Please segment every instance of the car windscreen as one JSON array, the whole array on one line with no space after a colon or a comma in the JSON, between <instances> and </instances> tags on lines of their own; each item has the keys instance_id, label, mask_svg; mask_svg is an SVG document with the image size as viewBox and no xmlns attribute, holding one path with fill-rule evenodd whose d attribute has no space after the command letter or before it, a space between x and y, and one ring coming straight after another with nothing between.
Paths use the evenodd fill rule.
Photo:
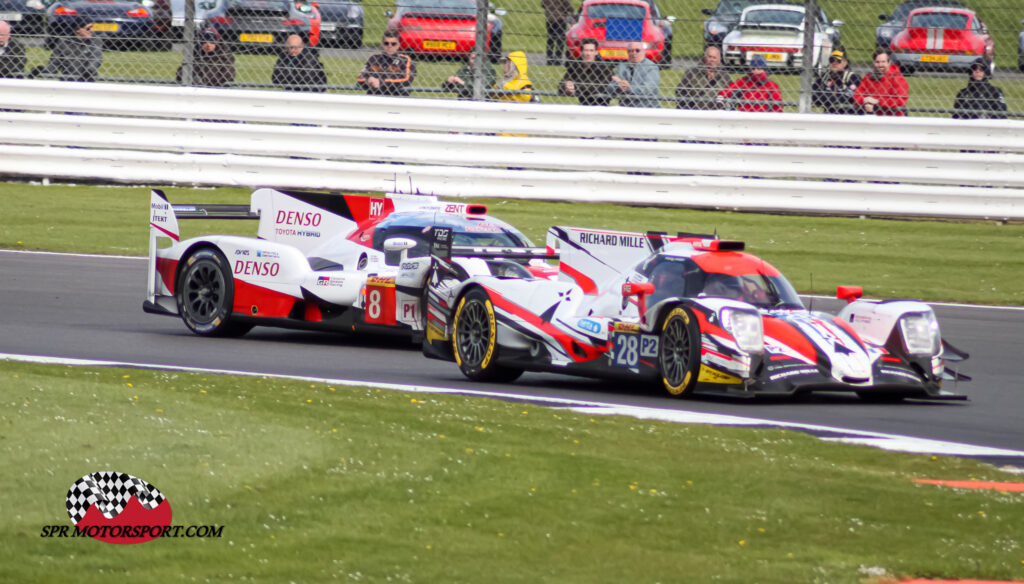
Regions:
<instances>
[{"instance_id":1,"label":"car windscreen","mask_svg":"<svg viewBox=\"0 0 1024 584\"><path fill-rule=\"evenodd\" d=\"M775 3L774 0L723 0L716 9L715 14L718 16L733 17L737 17L743 10L749 6L763 4Z\"/></svg>"},{"instance_id":2,"label":"car windscreen","mask_svg":"<svg viewBox=\"0 0 1024 584\"><path fill-rule=\"evenodd\" d=\"M474 0L399 0L395 5L408 11L430 11L465 14L476 14L476 8Z\"/></svg>"},{"instance_id":3,"label":"car windscreen","mask_svg":"<svg viewBox=\"0 0 1024 584\"><path fill-rule=\"evenodd\" d=\"M960 13L927 12L913 15L908 26L911 28L932 28L955 29L967 29L968 15Z\"/></svg>"},{"instance_id":4,"label":"car windscreen","mask_svg":"<svg viewBox=\"0 0 1024 584\"><path fill-rule=\"evenodd\" d=\"M788 10L760 9L748 11L744 17L743 24L750 26L784 26L801 27L803 20L803 13L798 11Z\"/></svg>"},{"instance_id":5,"label":"car windscreen","mask_svg":"<svg viewBox=\"0 0 1024 584\"><path fill-rule=\"evenodd\" d=\"M627 4L592 4L587 9L587 18L591 20L615 19L638 20L643 20L646 16L646 9L642 6Z\"/></svg>"},{"instance_id":6,"label":"car windscreen","mask_svg":"<svg viewBox=\"0 0 1024 584\"><path fill-rule=\"evenodd\" d=\"M671 297L690 298L712 297L732 299L748 303L760 308L779 308L800 309L804 307L794 288L781 274L773 276L755 273L737 275L704 271L689 257L660 256L648 261L639 270L656 288L649 298L649 305Z\"/></svg>"},{"instance_id":7,"label":"car windscreen","mask_svg":"<svg viewBox=\"0 0 1024 584\"><path fill-rule=\"evenodd\" d=\"M896 7L892 15L892 20L899 22L905 22L909 13L915 9L925 7L964 7L963 4L955 0L921 0L917 1L905 2Z\"/></svg>"}]
</instances>

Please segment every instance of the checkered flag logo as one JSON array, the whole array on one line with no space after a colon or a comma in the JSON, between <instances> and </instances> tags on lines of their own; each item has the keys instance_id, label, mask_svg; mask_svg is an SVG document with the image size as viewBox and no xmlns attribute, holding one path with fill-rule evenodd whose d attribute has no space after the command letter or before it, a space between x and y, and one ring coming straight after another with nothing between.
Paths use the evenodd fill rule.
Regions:
<instances>
[{"instance_id":1,"label":"checkered flag logo","mask_svg":"<svg viewBox=\"0 0 1024 584\"><path fill-rule=\"evenodd\" d=\"M126 507L133 495L145 509L152 510L159 506L166 498L154 486L143 480L128 474L110 471L102 471L83 476L72 485L67 494L66 507L72 522L76 525L84 518L89 508L95 504L105 518L112 519L118 516Z\"/></svg>"}]
</instances>

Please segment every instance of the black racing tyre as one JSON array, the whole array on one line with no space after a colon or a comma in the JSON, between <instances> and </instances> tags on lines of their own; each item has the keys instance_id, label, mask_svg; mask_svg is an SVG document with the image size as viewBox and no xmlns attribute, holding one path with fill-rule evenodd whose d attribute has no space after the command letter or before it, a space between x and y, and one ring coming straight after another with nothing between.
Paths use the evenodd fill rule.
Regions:
<instances>
[{"instance_id":1,"label":"black racing tyre","mask_svg":"<svg viewBox=\"0 0 1024 584\"><path fill-rule=\"evenodd\" d=\"M232 316L234 285L229 263L219 251L209 248L202 248L191 253L184 262L176 286L176 297L180 316L187 327L197 335L208 336L241 336L252 328L251 324L237 322Z\"/></svg>"},{"instance_id":2,"label":"black racing tyre","mask_svg":"<svg viewBox=\"0 0 1024 584\"><path fill-rule=\"evenodd\" d=\"M453 355L463 374L471 380L489 382L506 382L514 380L522 374L522 370L497 365L499 349L497 345L497 322L493 306L486 292L478 288L474 288L461 298L457 305L452 323L452 343Z\"/></svg>"},{"instance_id":3,"label":"black racing tyre","mask_svg":"<svg viewBox=\"0 0 1024 584\"><path fill-rule=\"evenodd\" d=\"M698 379L700 364L700 332L695 318L690 310L681 306L675 306L664 316L660 330L657 365L663 387L671 396L686 397L691 395Z\"/></svg>"}]
</instances>

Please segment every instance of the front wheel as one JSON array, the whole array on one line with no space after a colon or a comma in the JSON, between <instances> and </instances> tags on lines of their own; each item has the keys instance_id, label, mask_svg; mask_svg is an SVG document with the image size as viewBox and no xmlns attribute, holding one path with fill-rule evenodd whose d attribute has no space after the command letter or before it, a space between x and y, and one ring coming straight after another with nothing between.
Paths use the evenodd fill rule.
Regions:
<instances>
[{"instance_id":1,"label":"front wheel","mask_svg":"<svg viewBox=\"0 0 1024 584\"><path fill-rule=\"evenodd\" d=\"M207 247L196 251L189 255L179 276L176 287L176 297L180 315L186 326L196 334L204 336L240 336L249 331L253 325L238 322L232 318L234 288L232 275L227 261L219 251Z\"/></svg>"},{"instance_id":2,"label":"front wheel","mask_svg":"<svg viewBox=\"0 0 1024 584\"><path fill-rule=\"evenodd\" d=\"M461 298L457 306L452 326L453 355L463 374L473 381L506 382L514 380L522 374L522 370L501 366L496 363L499 351L497 344L497 323L493 306L487 294L477 287Z\"/></svg>"},{"instance_id":3,"label":"front wheel","mask_svg":"<svg viewBox=\"0 0 1024 584\"><path fill-rule=\"evenodd\" d=\"M696 384L700 366L700 332L695 318L690 310L680 305L668 312L662 322L659 343L657 364L663 387L671 396L686 397L691 395Z\"/></svg>"}]
</instances>

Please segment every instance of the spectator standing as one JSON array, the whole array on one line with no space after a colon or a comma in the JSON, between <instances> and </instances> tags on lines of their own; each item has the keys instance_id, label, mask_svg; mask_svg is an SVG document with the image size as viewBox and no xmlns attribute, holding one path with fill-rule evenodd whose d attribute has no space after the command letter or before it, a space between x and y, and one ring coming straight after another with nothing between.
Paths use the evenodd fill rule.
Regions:
<instances>
[{"instance_id":1,"label":"spectator standing","mask_svg":"<svg viewBox=\"0 0 1024 584\"><path fill-rule=\"evenodd\" d=\"M738 100L735 110L746 112L772 112L779 113L783 111L780 88L776 83L768 78L766 61L762 55L754 55L751 59L748 74L737 79L729 84L724 90L720 91L716 99L723 106L731 100Z\"/></svg>"},{"instance_id":2,"label":"spectator standing","mask_svg":"<svg viewBox=\"0 0 1024 584\"><path fill-rule=\"evenodd\" d=\"M545 15L547 36L546 51L546 65L561 65L566 49L566 33L569 21L575 15L570 0L541 0Z\"/></svg>"},{"instance_id":3,"label":"spectator standing","mask_svg":"<svg viewBox=\"0 0 1024 584\"><path fill-rule=\"evenodd\" d=\"M710 46L705 49L701 65L685 72L676 89L677 109L691 109L708 110L717 108L716 98L718 93L730 84L731 78L721 65L721 53L719 47Z\"/></svg>"},{"instance_id":4,"label":"spectator standing","mask_svg":"<svg viewBox=\"0 0 1024 584\"><path fill-rule=\"evenodd\" d=\"M577 97L580 105L607 106L609 101L606 91L611 77L611 65L600 57L598 49L598 40L591 38L586 38L581 41L581 52L579 60L568 60L565 74L559 84L558 91L560 95Z\"/></svg>"},{"instance_id":5,"label":"spectator standing","mask_svg":"<svg viewBox=\"0 0 1024 584\"><path fill-rule=\"evenodd\" d=\"M879 48L874 51L874 71L863 78L854 93L853 100L865 113L869 114L887 116L905 116L905 108L908 98L908 86L897 65L891 63L890 56L887 50Z\"/></svg>"},{"instance_id":6,"label":"spectator standing","mask_svg":"<svg viewBox=\"0 0 1024 584\"><path fill-rule=\"evenodd\" d=\"M382 52L371 56L367 61L357 80L358 84L367 90L368 95L400 96L408 97L410 93L410 86L416 75L416 68L412 58L407 55L399 53L399 40L396 32L386 31L382 38Z\"/></svg>"},{"instance_id":7,"label":"spectator standing","mask_svg":"<svg viewBox=\"0 0 1024 584\"><path fill-rule=\"evenodd\" d=\"M1005 98L1001 89L991 84L988 78L990 70L988 65L983 59L979 58L972 63L969 70L969 78L968 85L958 92L954 104L953 119L1005 119L1007 108Z\"/></svg>"},{"instance_id":8,"label":"spectator standing","mask_svg":"<svg viewBox=\"0 0 1024 584\"><path fill-rule=\"evenodd\" d=\"M234 81L235 73L235 58L232 52L222 42L218 31L211 27L201 31L198 35L199 50L194 52L193 73L192 81L194 86L203 87L223 87ZM182 84L182 66L179 66L176 76L177 83Z\"/></svg>"},{"instance_id":9,"label":"spectator standing","mask_svg":"<svg viewBox=\"0 0 1024 584\"><path fill-rule=\"evenodd\" d=\"M816 78L812 87L813 106L823 108L824 113L835 114L861 114L861 109L853 100L853 95L860 83L860 76L850 70L845 50L840 47L832 51L829 60L829 70Z\"/></svg>"},{"instance_id":10,"label":"spectator standing","mask_svg":"<svg viewBox=\"0 0 1024 584\"><path fill-rule=\"evenodd\" d=\"M628 44L627 51L627 61L619 64L616 68L608 85L608 94L613 97L618 97L620 106L629 107L641 107L660 108L658 93L660 82L660 72L658 65L647 59L642 43L634 41Z\"/></svg>"},{"instance_id":11,"label":"spectator standing","mask_svg":"<svg viewBox=\"0 0 1024 584\"><path fill-rule=\"evenodd\" d=\"M26 63L26 59L25 48L19 40L11 38L11 27L6 21L0 20L0 78L19 78L24 76L24 71Z\"/></svg>"},{"instance_id":12,"label":"spectator standing","mask_svg":"<svg viewBox=\"0 0 1024 584\"><path fill-rule=\"evenodd\" d=\"M327 81L324 66L313 51L307 48L303 37L298 34L292 34L287 37L284 52L278 58L272 72L272 83L279 86L288 91L313 92L325 92Z\"/></svg>"},{"instance_id":13,"label":"spectator standing","mask_svg":"<svg viewBox=\"0 0 1024 584\"><path fill-rule=\"evenodd\" d=\"M103 53L101 40L93 37L92 22L85 16L73 16L68 22L67 29L74 33L61 38L51 54L48 64L33 69L31 76L40 76L59 75L61 80L90 82L95 80L103 60Z\"/></svg>"},{"instance_id":14,"label":"spectator standing","mask_svg":"<svg viewBox=\"0 0 1024 584\"><path fill-rule=\"evenodd\" d=\"M506 101L528 102L533 101L532 90L532 85L528 77L528 66L526 54L522 51L515 51L502 58L503 74L501 89L510 93L501 93L497 94L498 99Z\"/></svg>"},{"instance_id":15,"label":"spectator standing","mask_svg":"<svg viewBox=\"0 0 1024 584\"><path fill-rule=\"evenodd\" d=\"M453 92L461 99L471 99L473 96L473 90L475 75L475 68L476 54L470 51L467 58L467 63L462 66L454 75L448 77L442 85L442 90ZM488 93L496 87L497 79L497 75L493 66L489 63L485 63L483 68L484 78L484 89Z\"/></svg>"}]
</instances>

